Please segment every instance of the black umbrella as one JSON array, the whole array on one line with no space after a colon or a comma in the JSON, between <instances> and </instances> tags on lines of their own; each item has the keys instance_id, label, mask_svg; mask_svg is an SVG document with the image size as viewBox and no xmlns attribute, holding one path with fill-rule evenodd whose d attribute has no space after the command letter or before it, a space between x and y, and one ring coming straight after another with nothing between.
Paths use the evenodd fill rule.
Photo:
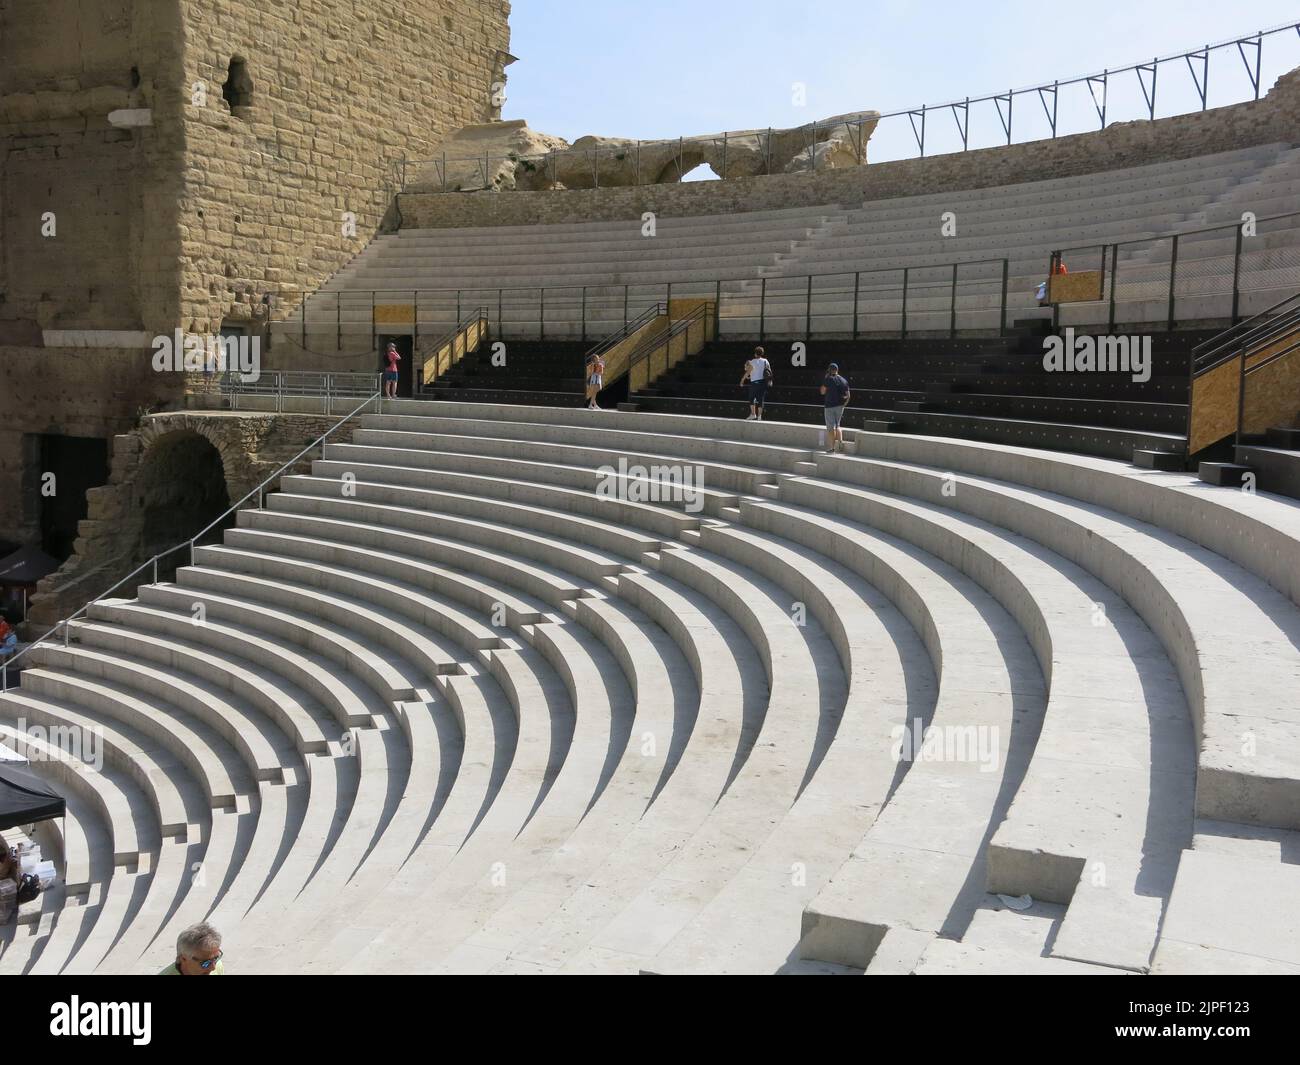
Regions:
<instances>
[{"instance_id":1,"label":"black umbrella","mask_svg":"<svg viewBox=\"0 0 1300 1065\"><path fill-rule=\"evenodd\" d=\"M60 817L65 814L65 800L40 777L22 764L13 762L0 762L0 830Z\"/></svg>"}]
</instances>

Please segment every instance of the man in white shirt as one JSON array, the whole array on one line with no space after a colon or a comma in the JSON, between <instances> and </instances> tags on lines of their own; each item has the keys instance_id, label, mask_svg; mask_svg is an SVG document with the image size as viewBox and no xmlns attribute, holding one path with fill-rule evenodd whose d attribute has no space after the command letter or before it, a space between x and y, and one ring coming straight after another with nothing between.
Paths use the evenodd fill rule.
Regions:
<instances>
[{"instance_id":1,"label":"man in white shirt","mask_svg":"<svg viewBox=\"0 0 1300 1065\"><path fill-rule=\"evenodd\" d=\"M761 420L767 391L771 383L773 376L770 362L765 357L764 349L760 346L755 348L754 355L747 363L740 383L742 387L748 384L749 389L751 412L746 420Z\"/></svg>"}]
</instances>

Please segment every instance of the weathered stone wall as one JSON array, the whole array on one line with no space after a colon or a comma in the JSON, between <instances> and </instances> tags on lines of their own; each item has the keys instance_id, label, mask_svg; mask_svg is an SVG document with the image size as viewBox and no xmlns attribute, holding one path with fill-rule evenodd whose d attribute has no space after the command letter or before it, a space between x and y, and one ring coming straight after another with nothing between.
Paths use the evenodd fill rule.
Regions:
<instances>
[{"instance_id":1,"label":"weathered stone wall","mask_svg":"<svg viewBox=\"0 0 1300 1065\"><path fill-rule=\"evenodd\" d=\"M448 194L415 192L397 197L402 228L493 226L621 220L652 211L668 217L731 213L805 205L844 204L1054 178L1189 157L1272 142L1300 141L1300 72L1287 73L1262 100L1159 120L1118 123L1102 131L922 159L902 160L845 169L708 182L562 191Z\"/></svg>"},{"instance_id":2,"label":"weathered stone wall","mask_svg":"<svg viewBox=\"0 0 1300 1065\"><path fill-rule=\"evenodd\" d=\"M105 438L131 430L140 415L175 401L174 376L152 373L148 351L0 346L0 540L34 543L39 536L39 449L33 446L38 433Z\"/></svg>"},{"instance_id":3,"label":"weathered stone wall","mask_svg":"<svg viewBox=\"0 0 1300 1065\"><path fill-rule=\"evenodd\" d=\"M184 0L186 43L183 115L190 162L180 192L185 327L203 332L214 331L224 319L252 316L263 293L314 289L367 244L391 204L398 161L405 154L418 159L453 128L489 119L499 53L509 49L508 4L503 0L406 0L402 3L358 3L353 0L316 0L309 4L267 3L263 0ZM232 113L221 93L232 57L241 58L252 84L252 103ZM193 82L206 89L206 101L194 105ZM287 315L297 301L289 295L276 311ZM347 213L355 214L355 228L345 226Z\"/></svg>"},{"instance_id":4,"label":"weathered stone wall","mask_svg":"<svg viewBox=\"0 0 1300 1065\"><path fill-rule=\"evenodd\" d=\"M88 517L80 523L73 554L61 568L40 582L29 615L29 635L38 635L109 588L147 560L160 546L146 543L146 514L159 501L149 496L167 494L169 482L187 475L188 470L175 468L177 451L171 446L179 436L199 436L215 448L224 471L226 498L233 504L338 421L333 416L173 412L145 417L139 429L113 437L109 483L87 493ZM176 537L177 543L200 531L196 527ZM183 552L169 563L189 564ZM343 426L338 439L347 439L351 428ZM301 463L302 468L309 466L310 456Z\"/></svg>"},{"instance_id":5,"label":"weathered stone wall","mask_svg":"<svg viewBox=\"0 0 1300 1065\"><path fill-rule=\"evenodd\" d=\"M244 0L0 0L0 541L32 541L36 527L30 433L108 436L131 429L140 410L181 403L184 375L153 373L149 346L118 336L115 347L46 348L44 330L110 330L150 337L175 331L216 332L225 321L246 321L256 335L270 314L291 315L298 291L314 289L365 245L390 205L392 163L404 153L419 156L449 130L490 116L492 84L509 43L507 0L313 0L305 4ZM233 57L243 59L253 95L233 108L222 93ZM120 110L149 111L149 125L118 129L107 116ZM54 212L55 237L41 234L44 212ZM261 302L265 294L281 295L272 309ZM355 213L355 228L345 228L345 211Z\"/></svg>"},{"instance_id":6,"label":"weathered stone wall","mask_svg":"<svg viewBox=\"0 0 1300 1065\"><path fill-rule=\"evenodd\" d=\"M146 321L175 321L179 307L175 292L180 250L176 230L175 190L184 164L179 111L166 109L166 87L180 78L180 4L163 0L0 0L0 292L0 344L35 344L31 328L141 329ZM107 116L120 109L152 109L153 125L136 129L114 128Z\"/></svg>"}]
</instances>

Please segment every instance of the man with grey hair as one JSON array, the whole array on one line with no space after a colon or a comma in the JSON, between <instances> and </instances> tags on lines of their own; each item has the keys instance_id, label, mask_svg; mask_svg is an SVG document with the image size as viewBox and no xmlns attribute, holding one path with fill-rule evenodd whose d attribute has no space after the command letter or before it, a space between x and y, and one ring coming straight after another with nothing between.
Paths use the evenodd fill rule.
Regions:
<instances>
[{"instance_id":1,"label":"man with grey hair","mask_svg":"<svg viewBox=\"0 0 1300 1065\"><path fill-rule=\"evenodd\" d=\"M177 959L159 974L161 975L223 975L223 952L221 948L222 937L218 931L206 922L201 922L182 931L177 939Z\"/></svg>"}]
</instances>

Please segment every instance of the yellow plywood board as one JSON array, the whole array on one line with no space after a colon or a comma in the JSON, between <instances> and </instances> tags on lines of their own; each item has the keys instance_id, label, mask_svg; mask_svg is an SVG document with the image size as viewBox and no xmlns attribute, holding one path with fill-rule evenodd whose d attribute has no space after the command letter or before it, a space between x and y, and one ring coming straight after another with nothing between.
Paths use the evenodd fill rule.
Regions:
<instances>
[{"instance_id":1,"label":"yellow plywood board","mask_svg":"<svg viewBox=\"0 0 1300 1065\"><path fill-rule=\"evenodd\" d=\"M376 304L374 308L374 324L379 325L413 325L415 321L415 309L413 304Z\"/></svg>"},{"instance_id":2,"label":"yellow plywood board","mask_svg":"<svg viewBox=\"0 0 1300 1065\"><path fill-rule=\"evenodd\" d=\"M1099 271L1086 271L1078 273L1052 276L1049 285L1049 302L1054 303L1087 302L1096 301L1103 299L1103 274Z\"/></svg>"},{"instance_id":3,"label":"yellow plywood board","mask_svg":"<svg viewBox=\"0 0 1300 1065\"><path fill-rule=\"evenodd\" d=\"M1241 362L1240 357L1227 361L1193 380L1191 403L1191 428L1188 446L1189 454L1193 454L1235 433L1237 427Z\"/></svg>"}]
</instances>

